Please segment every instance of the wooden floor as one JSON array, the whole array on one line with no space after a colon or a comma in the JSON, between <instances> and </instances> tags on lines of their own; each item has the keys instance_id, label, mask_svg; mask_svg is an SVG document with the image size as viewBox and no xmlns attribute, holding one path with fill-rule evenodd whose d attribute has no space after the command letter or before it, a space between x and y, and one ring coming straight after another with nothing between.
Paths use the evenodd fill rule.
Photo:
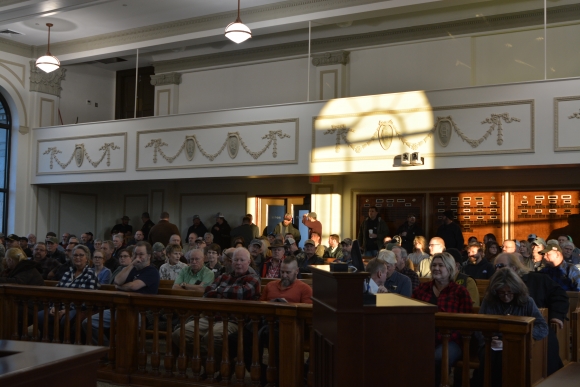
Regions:
<instances>
[{"instance_id":1,"label":"wooden floor","mask_svg":"<svg viewBox=\"0 0 580 387\"><path fill-rule=\"evenodd\" d=\"M548 378L542 382L535 386L538 387L578 387L580 384L580 363L573 362L575 363L570 363L560 370L552 375Z\"/></svg>"}]
</instances>

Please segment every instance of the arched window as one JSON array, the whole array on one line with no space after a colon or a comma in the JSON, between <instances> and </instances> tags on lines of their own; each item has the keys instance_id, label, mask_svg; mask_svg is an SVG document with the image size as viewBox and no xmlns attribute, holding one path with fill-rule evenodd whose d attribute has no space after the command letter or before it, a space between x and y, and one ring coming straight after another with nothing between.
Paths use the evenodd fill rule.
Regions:
<instances>
[{"instance_id":1,"label":"arched window","mask_svg":"<svg viewBox=\"0 0 580 387\"><path fill-rule=\"evenodd\" d=\"M0 232L7 234L7 218L8 212L7 208L8 202L9 167L10 145L11 117L10 111L7 103L4 97L0 93Z\"/></svg>"}]
</instances>

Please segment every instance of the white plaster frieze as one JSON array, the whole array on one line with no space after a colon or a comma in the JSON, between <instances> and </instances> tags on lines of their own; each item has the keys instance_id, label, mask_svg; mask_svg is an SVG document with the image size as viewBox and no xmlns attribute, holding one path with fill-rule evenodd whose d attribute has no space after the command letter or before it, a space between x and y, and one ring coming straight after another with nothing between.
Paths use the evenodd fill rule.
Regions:
<instances>
[{"instance_id":1,"label":"white plaster frieze","mask_svg":"<svg viewBox=\"0 0 580 387\"><path fill-rule=\"evenodd\" d=\"M177 72L173 72L171 73L162 74L156 75L151 75L151 85L155 86L174 85L180 85L182 78L182 74Z\"/></svg>"},{"instance_id":2,"label":"white plaster frieze","mask_svg":"<svg viewBox=\"0 0 580 387\"><path fill-rule=\"evenodd\" d=\"M321 66L334 65L340 64L345 65L347 64L350 52L348 51L341 50L339 51L328 52L317 54L312 55L312 64L317 67Z\"/></svg>"}]
</instances>

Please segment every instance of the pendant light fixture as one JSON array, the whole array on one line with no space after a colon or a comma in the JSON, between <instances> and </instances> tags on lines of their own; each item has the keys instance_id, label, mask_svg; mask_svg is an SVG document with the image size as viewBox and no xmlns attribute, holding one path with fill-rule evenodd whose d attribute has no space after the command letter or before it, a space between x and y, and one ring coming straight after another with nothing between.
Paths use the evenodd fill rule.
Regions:
<instances>
[{"instance_id":1,"label":"pendant light fixture","mask_svg":"<svg viewBox=\"0 0 580 387\"><path fill-rule=\"evenodd\" d=\"M51 23L47 23L46 25L48 28L48 44L47 51L46 55L39 57L36 62L36 67L47 73L54 71L60 68L60 61L56 57L51 55L50 50L50 28L54 25Z\"/></svg>"},{"instance_id":2,"label":"pendant light fixture","mask_svg":"<svg viewBox=\"0 0 580 387\"><path fill-rule=\"evenodd\" d=\"M243 42L252 37L251 30L244 24L242 22L240 18L240 0L238 0L238 12L237 19L233 22L228 25L225 30L225 36L232 41L238 44Z\"/></svg>"}]
</instances>

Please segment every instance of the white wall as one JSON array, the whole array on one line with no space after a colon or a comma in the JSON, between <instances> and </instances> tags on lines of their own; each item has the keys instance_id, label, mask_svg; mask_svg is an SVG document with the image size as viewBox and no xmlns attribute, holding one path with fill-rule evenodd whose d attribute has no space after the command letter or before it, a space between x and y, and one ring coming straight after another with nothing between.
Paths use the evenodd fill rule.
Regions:
<instances>
[{"instance_id":1,"label":"white wall","mask_svg":"<svg viewBox=\"0 0 580 387\"><path fill-rule=\"evenodd\" d=\"M67 70L65 80L61 83L62 87L60 103L60 110L64 125L74 124L78 118L78 123L105 121L114 119L115 103L115 90L116 72L107 70L88 64L77 64L79 65L64 66ZM88 99L91 103L87 104ZM95 104L99 104L97 108Z\"/></svg>"},{"instance_id":2,"label":"white wall","mask_svg":"<svg viewBox=\"0 0 580 387\"><path fill-rule=\"evenodd\" d=\"M209 70L184 73L179 88L179 113L220 109L226 109L249 106L256 106L306 101L307 87L307 59L295 59L267 63L253 64Z\"/></svg>"}]
</instances>

